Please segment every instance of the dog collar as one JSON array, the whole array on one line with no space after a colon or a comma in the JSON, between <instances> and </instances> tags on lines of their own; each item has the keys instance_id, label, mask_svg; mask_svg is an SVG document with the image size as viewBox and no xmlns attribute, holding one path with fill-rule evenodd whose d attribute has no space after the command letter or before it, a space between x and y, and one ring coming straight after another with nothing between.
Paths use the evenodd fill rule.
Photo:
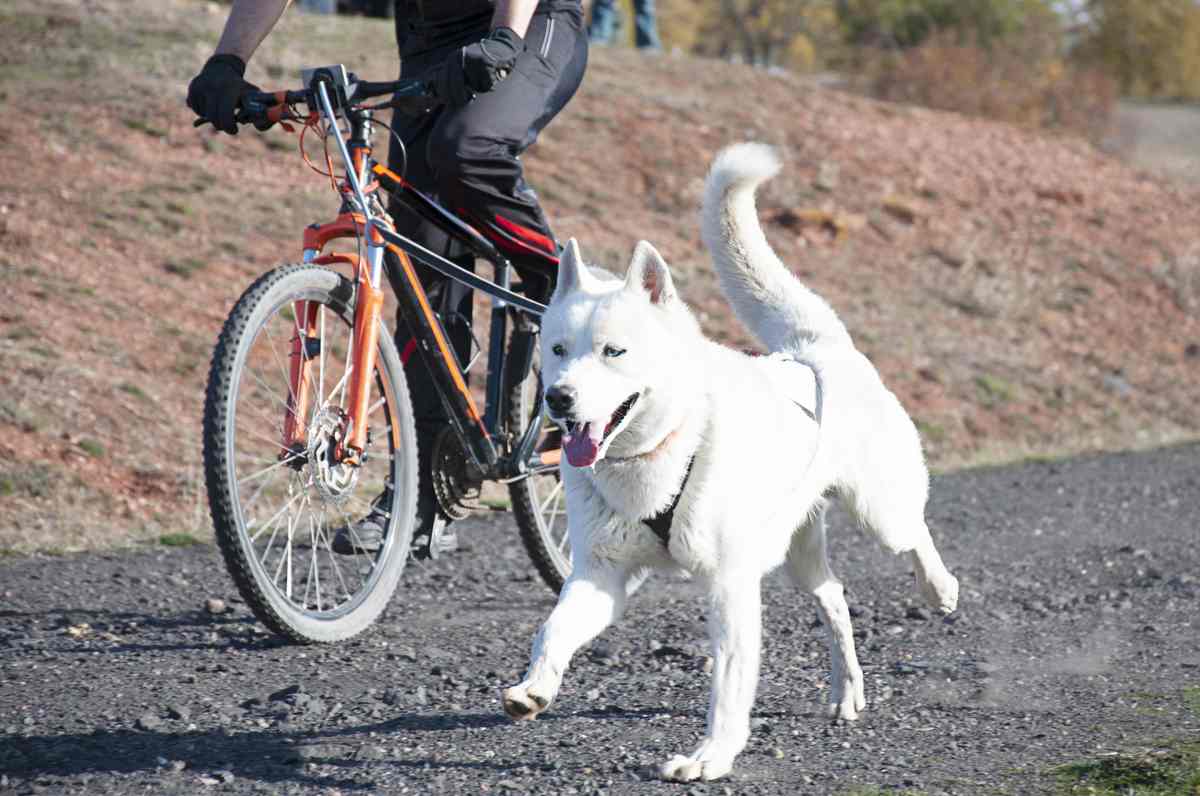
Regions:
<instances>
[{"instance_id":1,"label":"dog collar","mask_svg":"<svg viewBox=\"0 0 1200 796\"><path fill-rule=\"evenodd\" d=\"M685 473L679 488L668 508L652 517L643 519L642 522L659 537L665 547L669 546L670 532L674 514L689 479L694 461L694 454L689 459Z\"/></svg>"}]
</instances>

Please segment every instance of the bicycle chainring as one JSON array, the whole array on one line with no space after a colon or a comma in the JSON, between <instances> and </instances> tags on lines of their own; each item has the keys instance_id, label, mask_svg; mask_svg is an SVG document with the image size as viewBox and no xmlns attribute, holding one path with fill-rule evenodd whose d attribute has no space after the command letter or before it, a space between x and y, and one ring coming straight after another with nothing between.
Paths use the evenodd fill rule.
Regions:
<instances>
[{"instance_id":1,"label":"bicycle chainring","mask_svg":"<svg viewBox=\"0 0 1200 796\"><path fill-rule=\"evenodd\" d=\"M482 508L478 503L481 493L482 479L462 446L457 434L449 427L445 427L438 434L433 445L431 459L432 482L439 507L449 520L460 520L466 518L472 510Z\"/></svg>"}]
</instances>

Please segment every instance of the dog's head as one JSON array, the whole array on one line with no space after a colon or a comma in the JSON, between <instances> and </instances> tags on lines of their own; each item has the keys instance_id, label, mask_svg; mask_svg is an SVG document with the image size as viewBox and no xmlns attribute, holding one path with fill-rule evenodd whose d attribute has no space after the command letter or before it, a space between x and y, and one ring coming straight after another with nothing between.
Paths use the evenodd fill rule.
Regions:
<instances>
[{"instance_id":1,"label":"dog's head","mask_svg":"<svg viewBox=\"0 0 1200 796\"><path fill-rule=\"evenodd\" d=\"M588 468L609 454L622 458L650 451L680 424L689 401L672 400L694 381L689 375L690 353L699 334L697 323L676 293L667 265L653 246L643 240L637 245L624 281L586 267L575 239L570 240L561 259L556 288L542 323L542 362L547 414L564 429L563 449L570 465Z\"/></svg>"}]
</instances>

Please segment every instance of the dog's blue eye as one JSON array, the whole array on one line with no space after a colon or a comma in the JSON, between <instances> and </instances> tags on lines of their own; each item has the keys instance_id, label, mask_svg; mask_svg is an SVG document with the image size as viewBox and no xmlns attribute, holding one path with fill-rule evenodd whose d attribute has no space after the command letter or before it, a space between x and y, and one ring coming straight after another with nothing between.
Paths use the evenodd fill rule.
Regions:
<instances>
[{"instance_id":1,"label":"dog's blue eye","mask_svg":"<svg viewBox=\"0 0 1200 796\"><path fill-rule=\"evenodd\" d=\"M603 350L603 355L606 357L612 357L614 358L620 356L626 352L626 350L612 345L606 345Z\"/></svg>"},{"instance_id":2,"label":"dog's blue eye","mask_svg":"<svg viewBox=\"0 0 1200 796\"><path fill-rule=\"evenodd\" d=\"M556 356L561 357L565 355L565 347L561 344L554 344L552 347L552 353Z\"/></svg>"}]
</instances>

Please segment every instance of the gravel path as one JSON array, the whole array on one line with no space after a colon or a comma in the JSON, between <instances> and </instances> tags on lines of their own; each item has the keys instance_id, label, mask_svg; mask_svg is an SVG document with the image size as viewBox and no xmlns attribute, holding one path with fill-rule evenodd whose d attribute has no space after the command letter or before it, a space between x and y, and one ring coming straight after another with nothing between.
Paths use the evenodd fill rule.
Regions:
<instances>
[{"instance_id":1,"label":"gravel path","mask_svg":"<svg viewBox=\"0 0 1200 796\"><path fill-rule=\"evenodd\" d=\"M943 622L917 605L903 561L885 554L835 516L832 558L848 589L867 685L868 710L857 724L832 725L816 711L829 669L812 602L772 576L765 592L765 653L752 739L731 779L706 785L670 785L654 781L653 770L670 754L691 749L703 727L707 698L703 604L695 583L659 576L642 589L622 623L579 654L554 710L534 723L516 725L502 716L497 691L518 678L532 634L554 601L531 572L506 514L468 521L459 533L471 548L431 566L410 565L388 618L359 642L331 648L287 646L266 635L239 600L214 547L0 560L0 792L91 793L303 792L468 793L704 793L837 794L878 787L936 793L1037 793L1054 789L1051 767L1172 737L1200 738L1200 717L1187 704L1200 682L1200 446L961 473L935 479L930 517L942 554L963 585L960 612Z\"/></svg>"}]
</instances>

